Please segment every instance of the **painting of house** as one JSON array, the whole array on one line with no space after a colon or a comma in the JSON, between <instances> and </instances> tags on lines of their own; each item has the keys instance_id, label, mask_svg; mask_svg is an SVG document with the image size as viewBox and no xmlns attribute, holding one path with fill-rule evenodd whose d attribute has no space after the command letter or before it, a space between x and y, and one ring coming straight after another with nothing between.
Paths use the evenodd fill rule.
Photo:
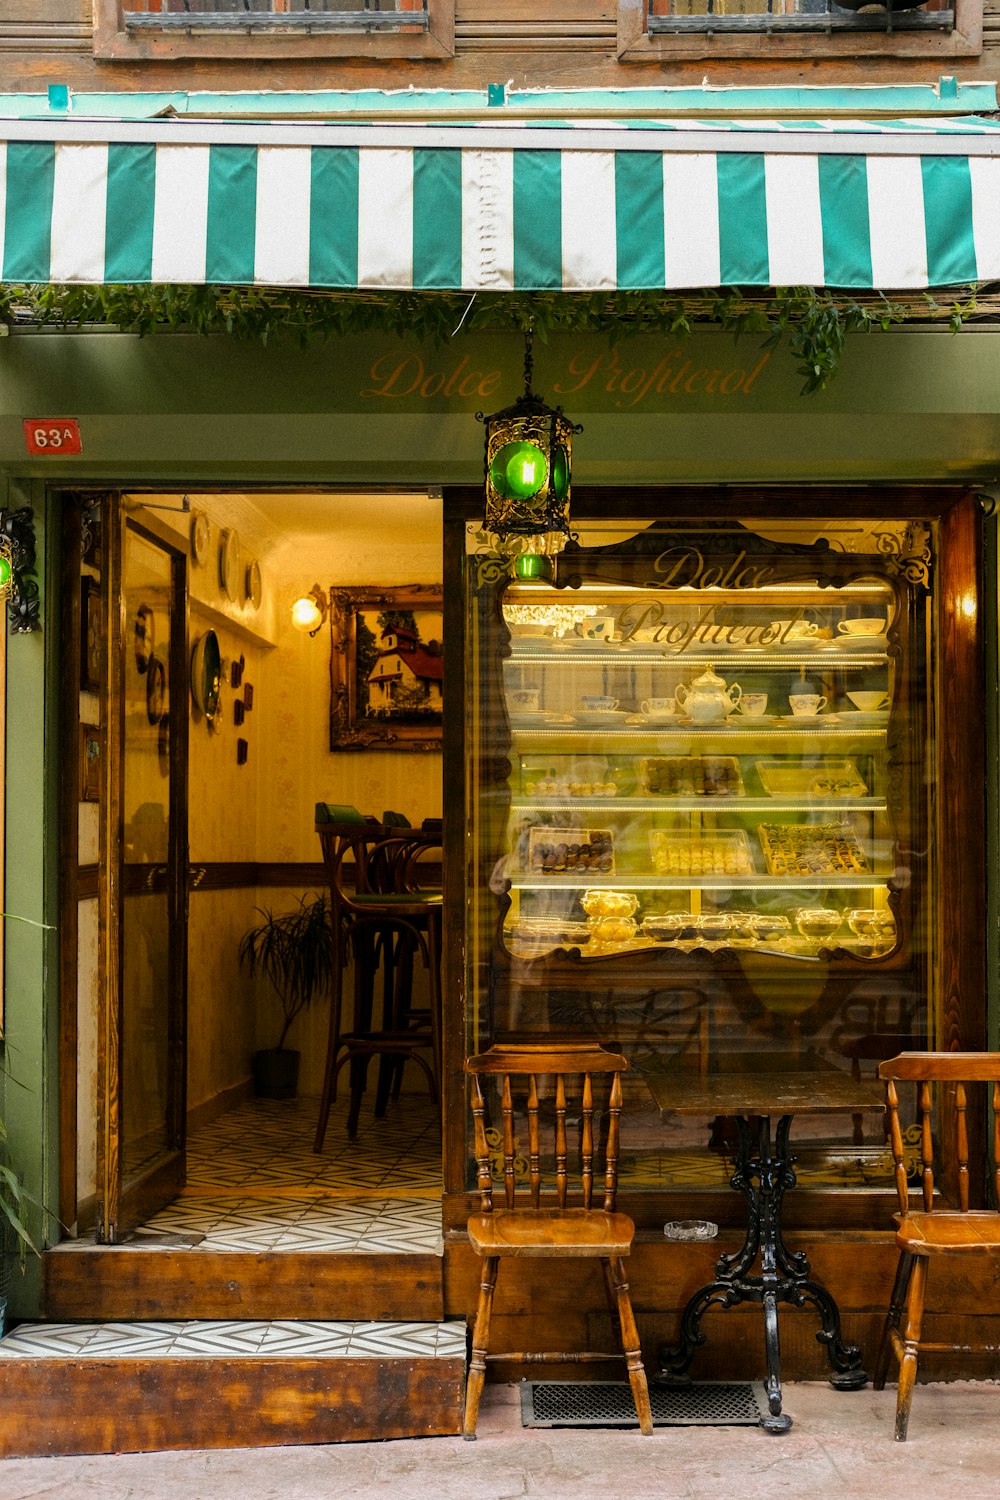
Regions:
<instances>
[{"instance_id":1,"label":"painting of house","mask_svg":"<svg viewBox=\"0 0 1000 1500\"><path fill-rule=\"evenodd\" d=\"M411 625L393 617L383 624L378 639L377 653L366 677L368 702L367 715L372 717L440 720L442 709L443 661L439 641L423 642L416 621Z\"/></svg>"}]
</instances>

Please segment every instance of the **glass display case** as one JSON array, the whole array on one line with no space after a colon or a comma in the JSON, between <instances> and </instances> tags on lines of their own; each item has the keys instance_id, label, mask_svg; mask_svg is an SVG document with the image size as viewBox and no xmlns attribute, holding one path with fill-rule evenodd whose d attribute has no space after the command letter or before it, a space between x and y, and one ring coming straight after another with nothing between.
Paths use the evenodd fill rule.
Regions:
<instances>
[{"instance_id":1,"label":"glass display case","mask_svg":"<svg viewBox=\"0 0 1000 1500\"><path fill-rule=\"evenodd\" d=\"M797 519L585 522L544 581L518 581L472 524L466 527L466 706L477 744L467 760L468 909L465 984L466 1046L471 1053L505 1038L562 1033L597 1035L626 1051L636 1070L680 1066L710 1073L751 1052L872 1076L878 1058L938 1040L942 1023L936 1007L941 951L936 854L938 651L933 568L933 521ZM635 1184L660 1187L724 1182L716 1121L709 1131L665 1142L662 1129L631 1165ZM810 1169L827 1185L860 1186L889 1180L890 1166L879 1122L846 1119L842 1141L831 1141L829 1121Z\"/></svg>"}]
</instances>

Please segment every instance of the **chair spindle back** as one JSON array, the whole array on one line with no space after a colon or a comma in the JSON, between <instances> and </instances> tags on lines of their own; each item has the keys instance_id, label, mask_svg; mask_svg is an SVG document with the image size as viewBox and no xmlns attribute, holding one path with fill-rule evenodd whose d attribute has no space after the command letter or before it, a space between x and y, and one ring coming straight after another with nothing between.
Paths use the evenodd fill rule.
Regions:
<instances>
[{"instance_id":1,"label":"chair spindle back","mask_svg":"<svg viewBox=\"0 0 1000 1500\"><path fill-rule=\"evenodd\" d=\"M904 1133L900 1118L901 1102L897 1082L915 1082L918 1135L918 1159L923 1212L934 1212L935 1166L933 1131L936 1092L943 1155L950 1157L952 1186L958 1204L948 1205L950 1211L970 1212L970 1094L967 1086L972 1083L991 1083L990 1100L992 1115L992 1170L990 1174L994 1204L1000 1206L1000 1054L906 1052L879 1065L879 1075L886 1080L890 1143L894 1164L894 1179L901 1213L905 1216L909 1206L909 1182Z\"/></svg>"},{"instance_id":2,"label":"chair spindle back","mask_svg":"<svg viewBox=\"0 0 1000 1500\"><path fill-rule=\"evenodd\" d=\"M547 1045L498 1047L465 1062L472 1081L475 1154L481 1213L493 1212L493 1169L497 1141L501 1147L505 1205L509 1210L517 1206L519 1179L525 1183L532 1208L539 1208L547 1185L539 1087L542 1080L550 1084L543 1097L554 1099L551 1185L558 1208L565 1209L572 1191L578 1190L583 1208L592 1208L595 1178L595 1157L603 1156L596 1169L604 1174L603 1210L613 1213L616 1203L622 1093L620 1074L630 1066L626 1058L592 1043L574 1043L555 1048ZM487 1101L482 1079L489 1074L501 1075L501 1117L499 1137L487 1126ZM575 1174L576 1158L570 1154L568 1110L579 1100L579 1173ZM519 1102L527 1120L526 1151L516 1135ZM594 1077L609 1077L606 1104L595 1096ZM579 1077L579 1088L569 1085ZM595 1116L599 1127L595 1139Z\"/></svg>"}]
</instances>

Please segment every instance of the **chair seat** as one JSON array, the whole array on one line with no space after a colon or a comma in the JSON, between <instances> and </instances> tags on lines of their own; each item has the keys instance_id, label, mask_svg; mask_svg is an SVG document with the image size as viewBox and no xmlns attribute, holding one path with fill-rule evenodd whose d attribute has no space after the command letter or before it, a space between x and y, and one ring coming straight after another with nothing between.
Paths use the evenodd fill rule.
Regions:
<instances>
[{"instance_id":1,"label":"chair seat","mask_svg":"<svg viewBox=\"0 0 1000 1500\"><path fill-rule=\"evenodd\" d=\"M417 915L422 915L430 908L442 908L443 898L440 892L400 893L373 893L352 893L349 904L352 908L371 909L378 914L384 909L400 916L405 916L408 910Z\"/></svg>"},{"instance_id":2,"label":"chair seat","mask_svg":"<svg viewBox=\"0 0 1000 1500\"><path fill-rule=\"evenodd\" d=\"M992 1211L974 1211L962 1213L937 1212L929 1213L910 1213L899 1221L896 1242L900 1249L919 1256L927 1256L937 1253L987 1253L1000 1251L1000 1213Z\"/></svg>"},{"instance_id":3,"label":"chair seat","mask_svg":"<svg viewBox=\"0 0 1000 1500\"><path fill-rule=\"evenodd\" d=\"M519 1209L510 1212L500 1209L470 1217L467 1225L470 1242L479 1254L487 1256L547 1257L584 1257L623 1256L629 1253L635 1230L633 1221L625 1214L600 1210L570 1209Z\"/></svg>"}]
</instances>

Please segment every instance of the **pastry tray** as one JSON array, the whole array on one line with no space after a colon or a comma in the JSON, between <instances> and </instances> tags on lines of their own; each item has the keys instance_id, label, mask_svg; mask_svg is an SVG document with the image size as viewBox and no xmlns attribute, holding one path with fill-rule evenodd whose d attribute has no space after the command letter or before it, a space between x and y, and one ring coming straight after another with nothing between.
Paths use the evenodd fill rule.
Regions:
<instances>
[{"instance_id":1,"label":"pastry tray","mask_svg":"<svg viewBox=\"0 0 1000 1500\"><path fill-rule=\"evenodd\" d=\"M697 755L680 757L648 757L642 763L642 776L647 792L652 795L722 797L743 796L744 790L738 761L735 757L716 755Z\"/></svg>"},{"instance_id":2,"label":"pastry tray","mask_svg":"<svg viewBox=\"0 0 1000 1500\"><path fill-rule=\"evenodd\" d=\"M530 829L528 851L528 869L530 873L559 875L576 873L606 875L615 873L614 840L612 831L581 828L537 826Z\"/></svg>"},{"instance_id":3,"label":"pastry tray","mask_svg":"<svg viewBox=\"0 0 1000 1500\"><path fill-rule=\"evenodd\" d=\"M870 865L850 824L822 823L818 824L759 824L758 832L768 870L770 874L800 876L857 874L870 872Z\"/></svg>"},{"instance_id":4,"label":"pastry tray","mask_svg":"<svg viewBox=\"0 0 1000 1500\"><path fill-rule=\"evenodd\" d=\"M648 834L653 867L655 874L685 876L718 875L746 876L754 873L753 855L748 837L744 829L698 833L653 830Z\"/></svg>"},{"instance_id":5,"label":"pastry tray","mask_svg":"<svg viewBox=\"0 0 1000 1500\"><path fill-rule=\"evenodd\" d=\"M794 798L865 797L869 791L853 760L824 759L814 764L795 763L785 759L761 759L754 762L764 792L769 796L781 798Z\"/></svg>"},{"instance_id":6,"label":"pastry tray","mask_svg":"<svg viewBox=\"0 0 1000 1500\"><path fill-rule=\"evenodd\" d=\"M592 934L588 923L569 919L564 920L553 918L515 918L505 935L521 943L542 946L579 946L589 943Z\"/></svg>"}]
</instances>

